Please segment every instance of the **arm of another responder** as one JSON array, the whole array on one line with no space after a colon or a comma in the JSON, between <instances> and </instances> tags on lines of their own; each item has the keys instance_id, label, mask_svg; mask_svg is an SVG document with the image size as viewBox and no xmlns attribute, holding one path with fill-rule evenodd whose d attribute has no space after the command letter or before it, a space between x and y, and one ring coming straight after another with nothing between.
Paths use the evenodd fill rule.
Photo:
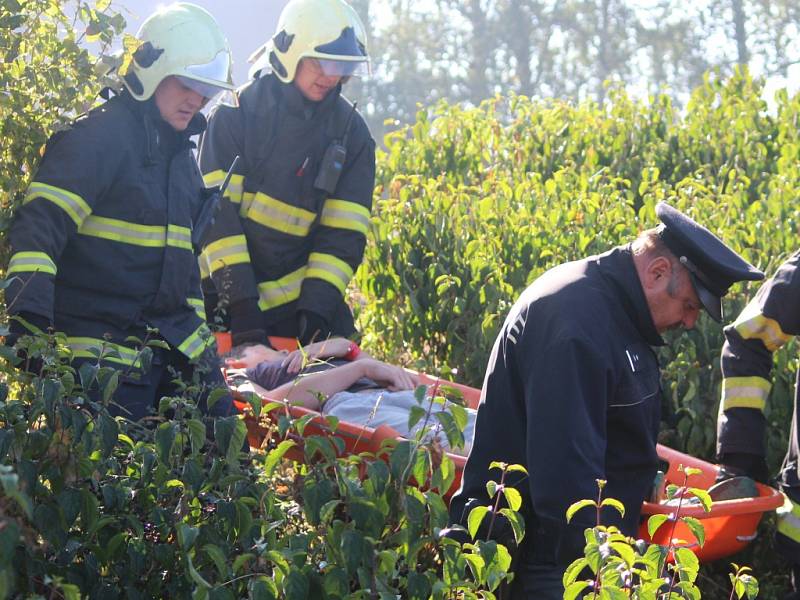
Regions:
<instances>
[{"instance_id":1,"label":"arm of another responder","mask_svg":"<svg viewBox=\"0 0 800 600\"><path fill-rule=\"evenodd\" d=\"M239 215L243 194L243 167L239 166L231 178L220 204L214 223L206 236L200 259L200 267L204 277L211 277L218 294L227 298L233 345L249 342L264 343L266 339L262 313L258 305L259 294L248 248ZM244 156L243 109L220 104L212 112L200 145L199 160L205 183L208 187L221 185L236 155Z\"/></svg>"},{"instance_id":2,"label":"arm of another responder","mask_svg":"<svg viewBox=\"0 0 800 600\"><path fill-rule=\"evenodd\" d=\"M722 351L721 364L723 377L722 390L718 421L717 458L730 475L748 475L760 481L766 481L768 477L765 455L766 424L764 411L771 387L772 354L800 331L800 274L798 270L800 252L796 252L779 267L775 275L761 286L755 297L745 308L735 322L725 328L725 341Z\"/></svg>"},{"instance_id":3,"label":"arm of another responder","mask_svg":"<svg viewBox=\"0 0 800 600\"><path fill-rule=\"evenodd\" d=\"M325 200L308 265L298 304L298 318L305 317L306 323L305 331L301 331L301 342L310 342L316 333L316 339L324 338L331 332L342 335L351 335L349 331L335 331L334 322L336 308L340 305L347 286L363 258L373 197L375 173L375 144L361 116L356 113L349 130L346 161L334 194Z\"/></svg>"},{"instance_id":4,"label":"arm of another responder","mask_svg":"<svg viewBox=\"0 0 800 600\"><path fill-rule=\"evenodd\" d=\"M6 306L10 315L17 315L41 328L53 325L55 282L60 257L68 241L91 216L93 206L109 187L112 174L118 170L119 154L101 130L107 127L90 120L78 121L71 129L56 134L48 141L42 161L21 205L16 210L9 234L12 252L7 272L13 279L6 292ZM16 321L12 321L12 338L25 332Z\"/></svg>"},{"instance_id":5,"label":"arm of another responder","mask_svg":"<svg viewBox=\"0 0 800 600\"><path fill-rule=\"evenodd\" d=\"M542 554L537 561L554 564L567 564L581 555L584 543L583 529L596 525L593 511L579 511L570 523L566 523L566 511L575 501L597 498L597 479L605 479L607 396L609 385L609 369L607 360L596 346L578 334L561 335L555 340L542 340L539 336L522 334L516 349L517 368L522 381L527 421L527 442L526 455L532 506L538 520L536 552ZM611 514L604 514L604 524L619 524Z\"/></svg>"}]
</instances>

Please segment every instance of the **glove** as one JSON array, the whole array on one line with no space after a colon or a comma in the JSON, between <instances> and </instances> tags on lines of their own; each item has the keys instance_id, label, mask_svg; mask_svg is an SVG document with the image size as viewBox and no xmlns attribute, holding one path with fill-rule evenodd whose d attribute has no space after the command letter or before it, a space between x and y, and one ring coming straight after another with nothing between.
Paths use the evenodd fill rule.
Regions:
<instances>
[{"instance_id":1,"label":"glove","mask_svg":"<svg viewBox=\"0 0 800 600\"><path fill-rule=\"evenodd\" d=\"M263 321L263 316L255 300L247 299L230 305L230 327L232 338L232 344L234 347L245 343L262 344L269 345Z\"/></svg>"},{"instance_id":2,"label":"glove","mask_svg":"<svg viewBox=\"0 0 800 600\"><path fill-rule=\"evenodd\" d=\"M761 483L767 483L769 477L769 473L764 456L746 453L732 452L720 454L719 459L720 466L716 481L719 482L734 477L743 476L747 476Z\"/></svg>"},{"instance_id":3,"label":"glove","mask_svg":"<svg viewBox=\"0 0 800 600\"><path fill-rule=\"evenodd\" d=\"M327 338L331 332L326 320L320 315L312 311L302 310L297 312L297 322L298 338L301 344L304 346L316 340L317 341Z\"/></svg>"}]
</instances>

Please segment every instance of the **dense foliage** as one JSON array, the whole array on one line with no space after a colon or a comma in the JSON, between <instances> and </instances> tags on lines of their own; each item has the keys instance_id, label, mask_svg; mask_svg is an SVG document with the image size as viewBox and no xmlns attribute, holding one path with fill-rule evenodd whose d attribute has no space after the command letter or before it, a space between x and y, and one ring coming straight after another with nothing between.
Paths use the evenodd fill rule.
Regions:
<instances>
[{"instance_id":1,"label":"dense foliage","mask_svg":"<svg viewBox=\"0 0 800 600\"><path fill-rule=\"evenodd\" d=\"M800 212L795 201L800 183L798 125L800 98L778 94L775 114L768 113L761 84L742 72L727 81L708 76L682 115L664 95L639 103L617 89L607 104L532 101L520 96L493 99L470 111L444 104L419 111L417 123L386 137L387 151L380 155L373 234L357 281L364 296L359 320L371 346L389 358L401 350L413 363L429 372L457 372L456 379L480 387L492 342L510 306L523 288L549 267L628 242L642 230L656 225L654 204L665 199L704 224L769 274L796 247ZM721 327L704 315L694 332L672 336L661 353L668 404L665 414L665 442L700 457L712 456L720 385L719 354L722 342ZM792 343L777 354L776 382L768 408L770 463L775 466L782 457L790 419L795 348ZM758 285L735 285L725 304L727 318L736 316Z\"/></svg>"}]
</instances>

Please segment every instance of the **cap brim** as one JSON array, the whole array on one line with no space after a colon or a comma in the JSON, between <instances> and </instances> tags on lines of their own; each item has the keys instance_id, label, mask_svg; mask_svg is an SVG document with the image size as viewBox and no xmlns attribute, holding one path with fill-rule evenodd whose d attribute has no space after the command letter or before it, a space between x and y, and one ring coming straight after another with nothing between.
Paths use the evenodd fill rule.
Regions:
<instances>
[{"instance_id":1,"label":"cap brim","mask_svg":"<svg viewBox=\"0 0 800 600\"><path fill-rule=\"evenodd\" d=\"M691 281L701 303L709 315L717 322L722 322L723 315L722 302L720 298L707 289L691 271L689 271Z\"/></svg>"}]
</instances>

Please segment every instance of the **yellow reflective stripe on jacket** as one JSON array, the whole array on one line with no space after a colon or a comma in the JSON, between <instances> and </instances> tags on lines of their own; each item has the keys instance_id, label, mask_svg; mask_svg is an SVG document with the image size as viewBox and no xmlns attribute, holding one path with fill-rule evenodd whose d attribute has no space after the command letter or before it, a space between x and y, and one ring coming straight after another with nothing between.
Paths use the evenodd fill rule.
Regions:
<instances>
[{"instance_id":1,"label":"yellow reflective stripe on jacket","mask_svg":"<svg viewBox=\"0 0 800 600\"><path fill-rule=\"evenodd\" d=\"M763 411L771 388L771 383L767 380L761 377L755 376L749 377L727 377L723 379L722 386L722 393L721 410L727 410L733 408L751 408Z\"/></svg>"},{"instance_id":2,"label":"yellow reflective stripe on jacket","mask_svg":"<svg viewBox=\"0 0 800 600\"><path fill-rule=\"evenodd\" d=\"M796 543L800 543L800 505L794 503L786 496L783 506L776 510L777 520L777 529L779 533L787 537Z\"/></svg>"},{"instance_id":3,"label":"yellow reflective stripe on jacket","mask_svg":"<svg viewBox=\"0 0 800 600\"><path fill-rule=\"evenodd\" d=\"M204 301L200 298L196 298L188 297L187 300L187 304L193 308L200 318L206 321L206 315Z\"/></svg>"},{"instance_id":4,"label":"yellow reflective stripe on jacket","mask_svg":"<svg viewBox=\"0 0 800 600\"><path fill-rule=\"evenodd\" d=\"M149 226L137 224L121 220L97 216L89 216L77 231L81 234L125 243L147 247L165 247L166 229L162 226Z\"/></svg>"},{"instance_id":5,"label":"yellow reflective stripe on jacket","mask_svg":"<svg viewBox=\"0 0 800 600\"><path fill-rule=\"evenodd\" d=\"M172 224L168 224L166 234L166 244L169 246L190 250L192 250L191 235L191 231L189 228Z\"/></svg>"},{"instance_id":6,"label":"yellow reflective stripe on jacket","mask_svg":"<svg viewBox=\"0 0 800 600\"><path fill-rule=\"evenodd\" d=\"M768 318L762 314L757 302L753 301L747 306L734 323L733 326L742 338L746 340L755 339L761 340L768 351L773 352L788 342L793 337L783 332L778 322L773 319Z\"/></svg>"},{"instance_id":7,"label":"yellow reflective stripe on jacket","mask_svg":"<svg viewBox=\"0 0 800 600\"><path fill-rule=\"evenodd\" d=\"M64 211L72 220L79 228L86 218L90 215L92 211L88 204L78 195L64 189L38 182L32 182L23 201L24 205L38 197L51 201Z\"/></svg>"},{"instance_id":8,"label":"yellow reflective stripe on jacket","mask_svg":"<svg viewBox=\"0 0 800 600\"><path fill-rule=\"evenodd\" d=\"M178 346L178 350L191 359L199 357L210 346L214 343L214 337L204 322Z\"/></svg>"},{"instance_id":9,"label":"yellow reflective stripe on jacket","mask_svg":"<svg viewBox=\"0 0 800 600\"><path fill-rule=\"evenodd\" d=\"M86 337L67 337L66 342L68 346L72 351L74 358L84 358L95 359L99 357L102 351L101 360L128 366L139 366L139 354L137 350L117 344L111 343L102 339Z\"/></svg>"},{"instance_id":10,"label":"yellow reflective stripe on jacket","mask_svg":"<svg viewBox=\"0 0 800 600\"><path fill-rule=\"evenodd\" d=\"M367 208L357 203L336 199L329 199L325 201L321 217L320 223L325 226L352 230L366 235L369 225L370 213Z\"/></svg>"},{"instance_id":11,"label":"yellow reflective stripe on jacket","mask_svg":"<svg viewBox=\"0 0 800 600\"><path fill-rule=\"evenodd\" d=\"M222 238L207 245L202 252L200 264L201 268L201 274L205 271L208 276L225 267L237 264L250 263L250 257L245 236L241 234Z\"/></svg>"},{"instance_id":12,"label":"yellow reflective stripe on jacket","mask_svg":"<svg viewBox=\"0 0 800 600\"><path fill-rule=\"evenodd\" d=\"M275 281L266 281L258 284L259 296L259 308L264 311L283 305L298 299L300 295L302 284L306 270L305 266Z\"/></svg>"},{"instance_id":13,"label":"yellow reflective stripe on jacket","mask_svg":"<svg viewBox=\"0 0 800 600\"><path fill-rule=\"evenodd\" d=\"M56 275L57 271L56 263L45 253L32 251L17 252L11 257L6 274L29 272L40 272L52 275Z\"/></svg>"},{"instance_id":14,"label":"yellow reflective stripe on jacket","mask_svg":"<svg viewBox=\"0 0 800 600\"><path fill-rule=\"evenodd\" d=\"M237 204L241 202L243 189L244 176L239 174L233 174L230 180L223 196L227 198L233 203ZM209 187L221 186L227 173L221 170L216 170L203 175L204 184Z\"/></svg>"},{"instance_id":15,"label":"yellow reflective stripe on jacket","mask_svg":"<svg viewBox=\"0 0 800 600\"><path fill-rule=\"evenodd\" d=\"M78 229L79 234L145 247L163 247L167 245L184 249L192 250L191 239L191 232L189 228L169 223L167 227L155 225L146 225L100 216L90 215Z\"/></svg>"},{"instance_id":16,"label":"yellow reflective stripe on jacket","mask_svg":"<svg viewBox=\"0 0 800 600\"><path fill-rule=\"evenodd\" d=\"M347 285L352 278L354 273L352 268L345 262L334 255L314 252L309 255L308 268L305 274L306 278L316 278L324 280L332 284L343 294Z\"/></svg>"},{"instance_id":17,"label":"yellow reflective stripe on jacket","mask_svg":"<svg viewBox=\"0 0 800 600\"><path fill-rule=\"evenodd\" d=\"M285 203L261 192L254 193L244 193L240 215L245 217L263 226L291 235L306 237L316 217L316 213Z\"/></svg>"}]
</instances>

